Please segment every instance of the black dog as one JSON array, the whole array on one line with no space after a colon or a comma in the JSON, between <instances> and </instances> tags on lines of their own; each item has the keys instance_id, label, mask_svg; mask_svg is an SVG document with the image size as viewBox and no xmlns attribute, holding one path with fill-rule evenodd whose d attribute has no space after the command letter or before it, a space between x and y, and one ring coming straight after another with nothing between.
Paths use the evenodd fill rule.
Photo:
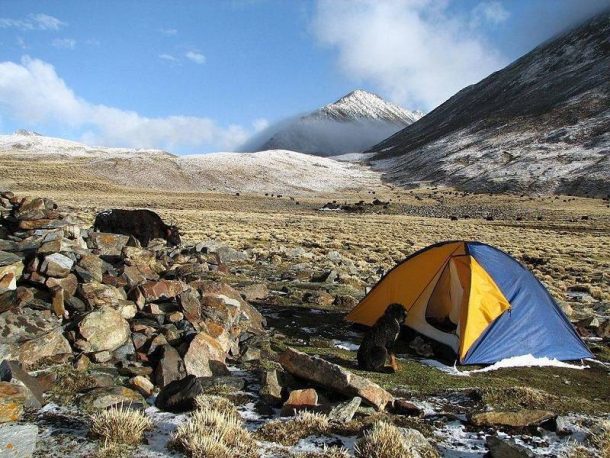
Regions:
<instances>
[{"instance_id":1,"label":"black dog","mask_svg":"<svg viewBox=\"0 0 610 458\"><path fill-rule=\"evenodd\" d=\"M390 358L390 365L394 372L398 369L395 357L392 349L398 337L402 325L406 318L407 314L404 308L401 304L391 304L364 337L357 354L358 364L359 368L369 371L380 371L385 365L387 359Z\"/></svg>"}]
</instances>

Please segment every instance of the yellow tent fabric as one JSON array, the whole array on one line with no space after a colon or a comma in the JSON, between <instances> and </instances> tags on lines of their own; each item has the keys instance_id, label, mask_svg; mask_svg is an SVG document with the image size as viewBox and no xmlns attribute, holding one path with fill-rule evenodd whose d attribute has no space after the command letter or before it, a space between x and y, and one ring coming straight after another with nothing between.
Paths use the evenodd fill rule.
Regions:
<instances>
[{"instance_id":1,"label":"yellow tent fabric","mask_svg":"<svg viewBox=\"0 0 610 458\"><path fill-rule=\"evenodd\" d=\"M462 307L460 322L461 334L459 355L462 360L472 345L480 336L487 327L506 310L510 308L510 304L498 287L494 281L475 259L469 256L470 270L470 289L468 301L466 305Z\"/></svg>"},{"instance_id":2,"label":"yellow tent fabric","mask_svg":"<svg viewBox=\"0 0 610 458\"><path fill-rule=\"evenodd\" d=\"M391 270L347 316L347 320L372 326L391 303L401 303L409 312L405 324L427 336L452 347L462 361L472 346L493 321L511 306L491 277L475 259L467 254L464 242L451 242L434 246L408 259ZM447 332L434 326L434 320L441 322L447 319L456 326L455 332Z\"/></svg>"},{"instance_id":3,"label":"yellow tent fabric","mask_svg":"<svg viewBox=\"0 0 610 458\"><path fill-rule=\"evenodd\" d=\"M400 264L390 271L347 316L347 320L371 326L384 312L387 306L392 303L401 303L408 311L430 282L444 266L451 255L456 254L464 254L464 242L453 242L431 248Z\"/></svg>"}]
</instances>

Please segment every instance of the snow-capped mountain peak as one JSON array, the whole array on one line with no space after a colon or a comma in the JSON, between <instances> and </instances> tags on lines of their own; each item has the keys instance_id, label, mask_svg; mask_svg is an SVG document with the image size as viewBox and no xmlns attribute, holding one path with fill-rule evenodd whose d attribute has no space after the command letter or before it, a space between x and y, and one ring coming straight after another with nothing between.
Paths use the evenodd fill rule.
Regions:
<instances>
[{"instance_id":1,"label":"snow-capped mountain peak","mask_svg":"<svg viewBox=\"0 0 610 458\"><path fill-rule=\"evenodd\" d=\"M349 120L369 119L384 120L401 124L409 124L417 120L424 115L420 112L407 110L390 102L386 101L377 95L364 90L355 90L344 96L338 100L319 109L306 116L307 117L326 117L342 121Z\"/></svg>"},{"instance_id":2,"label":"snow-capped mountain peak","mask_svg":"<svg viewBox=\"0 0 610 458\"><path fill-rule=\"evenodd\" d=\"M416 121L424 115L420 112L410 111L391 103L372 93L362 90L355 90L333 102L307 114L280 122L272 126L242 146L242 151L258 151L274 149L282 149L323 156L330 156L361 152Z\"/></svg>"}]
</instances>

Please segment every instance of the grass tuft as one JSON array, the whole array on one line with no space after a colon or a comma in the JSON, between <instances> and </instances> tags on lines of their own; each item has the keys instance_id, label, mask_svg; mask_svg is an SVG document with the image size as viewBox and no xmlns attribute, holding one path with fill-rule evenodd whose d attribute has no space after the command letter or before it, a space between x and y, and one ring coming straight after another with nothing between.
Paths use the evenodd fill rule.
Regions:
<instances>
[{"instance_id":1,"label":"grass tuft","mask_svg":"<svg viewBox=\"0 0 610 458\"><path fill-rule=\"evenodd\" d=\"M316 434L322 435L328 432L330 428L330 420L328 416L318 413L303 411L293 418L286 420L277 419L266 423L256 432L258 438L267 441L276 442L286 446L290 446L294 445L301 439Z\"/></svg>"},{"instance_id":2,"label":"grass tuft","mask_svg":"<svg viewBox=\"0 0 610 458\"><path fill-rule=\"evenodd\" d=\"M124 406L114 407L107 410L97 413L92 416L91 427L91 434L99 438L103 441L104 445L109 447L116 444L133 445L141 443L145 432L153 427L153 423L151 419L139 411L124 408Z\"/></svg>"},{"instance_id":3,"label":"grass tuft","mask_svg":"<svg viewBox=\"0 0 610 458\"><path fill-rule=\"evenodd\" d=\"M356 458L400 458L412 456L419 456L423 458L435 458L439 456L436 450L415 430L409 430L405 433L395 426L385 422L377 422L370 431L366 432L363 437L358 440L355 447L355 454Z\"/></svg>"},{"instance_id":4,"label":"grass tuft","mask_svg":"<svg viewBox=\"0 0 610 458\"><path fill-rule=\"evenodd\" d=\"M188 456L196 458L225 458L238 456L244 458L253 458L259 456L256 449L256 444L248 431L244 428L242 419L230 411L223 411L215 410L209 407L196 409L187 421L178 427L170 442L171 447L184 453Z\"/></svg>"}]
</instances>

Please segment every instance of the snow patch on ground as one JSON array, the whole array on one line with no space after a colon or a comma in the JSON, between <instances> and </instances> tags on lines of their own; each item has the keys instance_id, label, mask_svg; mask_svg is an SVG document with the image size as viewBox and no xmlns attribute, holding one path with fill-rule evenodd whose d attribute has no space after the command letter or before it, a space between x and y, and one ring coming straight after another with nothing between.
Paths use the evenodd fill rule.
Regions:
<instances>
[{"instance_id":1,"label":"snow patch on ground","mask_svg":"<svg viewBox=\"0 0 610 458\"><path fill-rule=\"evenodd\" d=\"M448 366L436 360L430 359L423 359L419 361L424 364L438 369L443 372L457 376L468 376L474 373L484 373L506 368L525 367L554 367L567 368L581 370L589 368L587 365L579 365L567 363L555 359L544 357L536 357L530 354L518 356L504 359L492 365L479 369L467 371L468 370L461 371L455 366Z\"/></svg>"}]
</instances>

